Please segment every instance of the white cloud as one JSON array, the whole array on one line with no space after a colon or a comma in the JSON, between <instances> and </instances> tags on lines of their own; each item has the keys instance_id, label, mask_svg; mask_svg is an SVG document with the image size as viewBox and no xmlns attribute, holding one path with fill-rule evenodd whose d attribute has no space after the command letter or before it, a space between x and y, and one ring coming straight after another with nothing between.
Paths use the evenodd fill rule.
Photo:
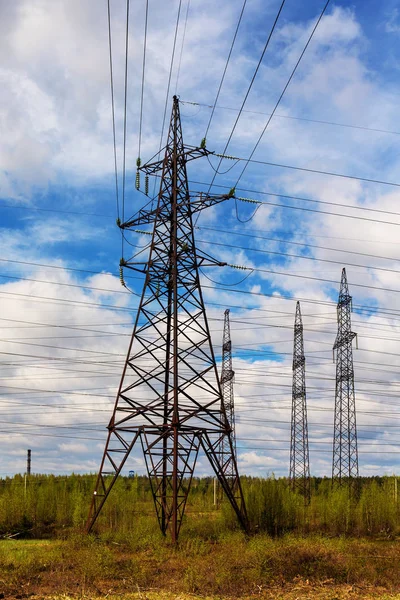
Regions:
<instances>
[{"instance_id":1,"label":"white cloud","mask_svg":"<svg viewBox=\"0 0 400 600\"><path fill-rule=\"evenodd\" d=\"M255 274L242 285L221 291L218 285L203 280L211 318L222 319L223 306L244 307L233 312L232 335L235 348L236 386L240 468L246 472L287 474L291 389L291 357L294 302L283 299L281 293L331 304L303 304L306 339L310 434L313 442L311 457L314 474L330 473L330 454L316 451L319 447L330 451L335 369L330 357L335 333L335 310L332 291L339 286L290 276L296 274L339 281L341 264L320 263L244 250L243 246L300 254L305 248L252 238L253 234L307 241L323 247L306 250L314 258L396 268L399 251L397 227L315 213L302 213L264 205L248 224L236 223L233 206L210 209L198 223L250 234L249 238L199 230L195 236L208 242L200 246L225 262L280 271L283 275ZM1 320L0 347L5 363L3 410L14 432L8 443L11 454L22 444L35 449L37 470L97 470L104 435L131 330L132 314L119 309L135 307L136 299L122 294L119 282L107 269L96 275L75 275L66 270L14 265L14 274L44 282L21 281L0 285L3 318L43 324L39 326ZM21 0L5 5L0 26L0 52L2 56L0 114L1 129L0 166L1 197L29 204L53 187L76 186L63 208L99 211L99 194L87 192L90 185L101 187L113 171L106 13L94 2L40 0L34 4ZM279 114L392 129L397 120L398 81L382 85L380 72L366 58L369 47L355 10L335 8L324 18L279 108ZM256 154L259 159L396 181L399 164L396 136L280 118L273 119ZM108 254L109 228L93 225L82 227L79 217L50 217L42 215L3 229L0 236L0 257L78 268ZM178 91L183 99L213 103L238 16L228 2L220 3L216 17L213 2L191 6L181 67ZM352 207L362 206L397 212L398 193L390 188L364 185L359 182L250 165L240 184L245 188L346 204L346 208L302 203L309 208L359 215ZM360 351L356 351L357 401L364 411L384 408L382 393L396 393L398 323L392 316L354 315L354 329L360 332ZM157 2L150 12L142 154L147 159L158 147L176 15L166 3ZM249 98L247 109L268 113L274 105L313 25L316 16L304 22L287 20L277 30ZM258 58L254 50L266 33L253 24L257 13L250 6L232 58L219 104L239 108ZM127 163L130 176L136 158L143 20L139 6L133 5L128 114ZM356 304L377 302L381 308L395 307L397 295L355 287L355 283L400 289L399 274L348 267L349 283ZM112 4L118 153L120 166L124 58L124 19L120 5ZM268 117L244 112L228 152L246 157ZM23 423L57 424L77 429L57 429L57 435L91 436L94 440L57 441L57 451L47 456L53 438L29 436L28 426L17 437L13 423L16 412ZM211 111L182 105L184 135L190 143L199 143ZM223 148L237 113L218 109L210 131L208 147ZM236 284L243 274L220 269L212 272L214 280ZM244 167L242 162L215 182L231 183ZM360 414L360 431L373 429L375 416ZM361 472L376 472L380 467L360 455ZM221 320L211 321L216 348L221 342ZM209 168L199 163L196 181L211 180ZM388 260L348 255L350 251L387 256ZM261 294L265 291L273 297L236 295L237 288ZM387 373L369 374L377 362L387 366ZM393 13L386 30L395 33L397 14ZM249 216L253 208L239 205L240 218ZM71 302L111 304L114 310ZM135 454L131 463L143 471L143 460ZM100 289L90 291L68 286L80 284ZM254 195L265 201L279 202L276 197ZM27 395L15 389L21 385L33 390ZM89 448L83 463L70 454L83 454ZM379 439L383 427L367 435ZM391 423L382 411L380 425ZM24 452L16 468L24 470ZM132 200L132 183L129 179L129 207ZM221 241L240 248L219 247ZM176 81L176 64L172 79L172 92ZM58 207L58 200L50 197L51 206ZM182 31L180 27L177 49L179 54ZM204 460L199 472L208 472ZM260 2L256 10L267 10ZM140 206L142 197L133 199Z\"/></svg>"}]
</instances>

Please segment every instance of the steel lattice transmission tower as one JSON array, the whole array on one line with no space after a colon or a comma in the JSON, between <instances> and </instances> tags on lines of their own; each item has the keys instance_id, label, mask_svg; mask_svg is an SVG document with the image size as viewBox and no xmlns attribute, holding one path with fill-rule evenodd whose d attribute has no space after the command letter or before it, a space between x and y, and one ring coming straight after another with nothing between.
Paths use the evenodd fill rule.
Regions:
<instances>
[{"instance_id":1,"label":"steel lattice transmission tower","mask_svg":"<svg viewBox=\"0 0 400 600\"><path fill-rule=\"evenodd\" d=\"M131 340L112 416L108 428L109 432L87 522L87 531L91 529L134 446L139 444L144 456L159 524L163 535L170 531L173 541L177 541L199 449L203 449L242 526L247 529L247 517L240 482L236 489L219 456L220 441L227 437L232 459L229 463L238 477L231 433L224 410L221 406L222 395L199 278L199 266L222 264L195 249L192 215L203 209L228 199L232 195L214 196L197 194L190 198L186 168L187 161L210 154L204 147L186 147L183 143L178 100L175 96L164 159L139 167L146 175L162 173L157 208L143 209L134 217L119 226L127 230L146 224L154 223L149 259L141 268L146 277ZM139 265L124 260L123 265L137 270Z\"/></svg>"},{"instance_id":2,"label":"steel lattice transmission tower","mask_svg":"<svg viewBox=\"0 0 400 600\"><path fill-rule=\"evenodd\" d=\"M224 315L224 323L222 353L222 362L221 379L222 395L221 414L226 416L228 428L230 432L230 436L224 435L222 439L220 450L221 463L223 464L226 475L231 481L231 485L232 489L236 489L237 482L236 453L235 419L234 406L234 391L233 386L235 373L232 368L232 346L230 330L230 310L226 309Z\"/></svg>"},{"instance_id":3,"label":"steel lattice transmission tower","mask_svg":"<svg viewBox=\"0 0 400 600\"><path fill-rule=\"evenodd\" d=\"M358 460L356 418L352 341L357 335L351 331L351 320L352 298L349 293L345 267L343 268L337 309L338 332L333 349L336 354L336 380L334 426L332 480L340 484L345 480L349 482L350 478L358 477Z\"/></svg>"},{"instance_id":4,"label":"steel lattice transmission tower","mask_svg":"<svg viewBox=\"0 0 400 600\"><path fill-rule=\"evenodd\" d=\"M305 369L304 343L303 336L303 325L300 307L300 303L297 301L294 328L293 362L292 367L293 372L292 395L291 434L290 457L290 473L289 477L292 490L297 491L303 495L306 503L310 498L310 480L309 457L308 432L306 396Z\"/></svg>"}]
</instances>

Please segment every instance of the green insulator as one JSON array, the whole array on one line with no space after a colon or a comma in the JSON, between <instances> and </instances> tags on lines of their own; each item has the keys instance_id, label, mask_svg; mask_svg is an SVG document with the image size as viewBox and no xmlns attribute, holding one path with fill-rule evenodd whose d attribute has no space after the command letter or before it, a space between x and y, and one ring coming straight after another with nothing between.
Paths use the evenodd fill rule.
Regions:
<instances>
[{"instance_id":1,"label":"green insulator","mask_svg":"<svg viewBox=\"0 0 400 600\"><path fill-rule=\"evenodd\" d=\"M136 163L136 165L139 169L141 165L141 159L142 158L138 157Z\"/></svg>"},{"instance_id":2,"label":"green insulator","mask_svg":"<svg viewBox=\"0 0 400 600\"><path fill-rule=\"evenodd\" d=\"M201 149L206 149L206 138L204 138L206 137L202 138L200 146Z\"/></svg>"},{"instance_id":3,"label":"green insulator","mask_svg":"<svg viewBox=\"0 0 400 600\"><path fill-rule=\"evenodd\" d=\"M121 221L119 217L116 219L116 224L119 228L121 225Z\"/></svg>"},{"instance_id":4,"label":"green insulator","mask_svg":"<svg viewBox=\"0 0 400 600\"><path fill-rule=\"evenodd\" d=\"M124 279L123 272L123 268L121 265L119 268L120 282L123 287L127 287L126 286Z\"/></svg>"},{"instance_id":5,"label":"green insulator","mask_svg":"<svg viewBox=\"0 0 400 600\"><path fill-rule=\"evenodd\" d=\"M145 195L148 196L149 194L149 177L147 174L145 177Z\"/></svg>"},{"instance_id":6,"label":"green insulator","mask_svg":"<svg viewBox=\"0 0 400 600\"><path fill-rule=\"evenodd\" d=\"M135 186L138 191L140 188L140 173L138 170L136 173L136 179Z\"/></svg>"},{"instance_id":7,"label":"green insulator","mask_svg":"<svg viewBox=\"0 0 400 600\"><path fill-rule=\"evenodd\" d=\"M232 188L231 188L228 194L228 197L231 198L235 196L235 187L234 187Z\"/></svg>"}]
</instances>

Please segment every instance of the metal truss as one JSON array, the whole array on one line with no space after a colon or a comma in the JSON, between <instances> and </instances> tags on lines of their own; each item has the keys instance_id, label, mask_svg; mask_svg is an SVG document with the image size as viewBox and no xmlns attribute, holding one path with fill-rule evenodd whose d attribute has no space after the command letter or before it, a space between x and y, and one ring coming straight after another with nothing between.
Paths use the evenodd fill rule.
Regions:
<instances>
[{"instance_id":1,"label":"metal truss","mask_svg":"<svg viewBox=\"0 0 400 600\"><path fill-rule=\"evenodd\" d=\"M310 480L309 457L307 413L306 396L305 371L305 363L302 319L300 307L300 303L297 301L294 328L293 368L292 399L291 432L290 457L290 472L289 477L292 490L302 494L306 503L310 501Z\"/></svg>"},{"instance_id":2,"label":"metal truss","mask_svg":"<svg viewBox=\"0 0 400 600\"><path fill-rule=\"evenodd\" d=\"M352 341L357 335L351 331L351 320L352 298L349 293L345 267L343 268L337 310L338 331L335 343L333 348L336 353L336 380L334 426L332 481L340 485L351 478L358 477L358 457L355 400L354 377L352 346Z\"/></svg>"},{"instance_id":3,"label":"metal truss","mask_svg":"<svg viewBox=\"0 0 400 600\"><path fill-rule=\"evenodd\" d=\"M226 309L224 315L224 324L222 354L222 367L220 380L222 389L222 397L221 414L225 414L227 419L227 426L230 431L230 438L226 435L223 437L220 449L220 457L226 476L231 482L232 489L236 489L237 484L236 453L235 419L234 406L234 391L233 387L234 379L234 372L232 368L232 345L230 331L229 309Z\"/></svg>"},{"instance_id":4,"label":"metal truss","mask_svg":"<svg viewBox=\"0 0 400 600\"><path fill-rule=\"evenodd\" d=\"M242 526L247 529L246 509L238 475L231 430L222 400L222 393L199 278L199 266L223 264L196 250L192 218L194 213L227 199L230 195L215 196L196 194L193 198L189 195L186 163L190 160L210 153L204 148L186 148L183 143L178 100L175 96L164 159L139 167L147 175L162 172L157 208L143 209L134 217L119 225L123 229L132 229L144 224L154 223L148 261L142 265L124 260L124 266L145 272L145 280L127 356L112 416L108 428L108 436L87 522L87 531L91 530L134 445L141 444L153 495L158 521L163 534L170 532L173 541L177 541L196 462L200 449L205 453ZM226 463L220 460L219 449L223 440L227 449L228 476ZM233 485L231 472L235 474L237 485Z\"/></svg>"}]
</instances>

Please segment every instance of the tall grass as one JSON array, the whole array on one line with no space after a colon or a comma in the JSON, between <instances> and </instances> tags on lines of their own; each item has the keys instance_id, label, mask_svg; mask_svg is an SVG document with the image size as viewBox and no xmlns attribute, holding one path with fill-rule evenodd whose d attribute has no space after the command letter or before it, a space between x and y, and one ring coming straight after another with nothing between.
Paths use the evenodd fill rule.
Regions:
<instances>
[{"instance_id":1,"label":"tall grass","mask_svg":"<svg viewBox=\"0 0 400 600\"><path fill-rule=\"evenodd\" d=\"M400 508L393 477L360 479L357 489L350 492L347 486L332 488L330 479L312 479L311 502L305 506L303 498L291 491L286 479L243 477L242 482L252 532L265 532L275 537L289 533L304 534L310 533L314 534L391 537L400 531ZM17 476L0 480L0 534L19 534L23 536L66 536L71 529L81 530L84 526L96 478L91 475L73 475L66 477L47 475L34 475L27 478ZM117 532L122 536L138 529L148 522L155 526L155 513L148 481L145 477L121 478L116 483L98 521L97 530L102 533ZM186 521L181 532L204 529L204 535L212 538L236 529L236 521L228 503L224 500L220 508L213 505L213 478L194 479L188 501Z\"/></svg>"}]
</instances>

